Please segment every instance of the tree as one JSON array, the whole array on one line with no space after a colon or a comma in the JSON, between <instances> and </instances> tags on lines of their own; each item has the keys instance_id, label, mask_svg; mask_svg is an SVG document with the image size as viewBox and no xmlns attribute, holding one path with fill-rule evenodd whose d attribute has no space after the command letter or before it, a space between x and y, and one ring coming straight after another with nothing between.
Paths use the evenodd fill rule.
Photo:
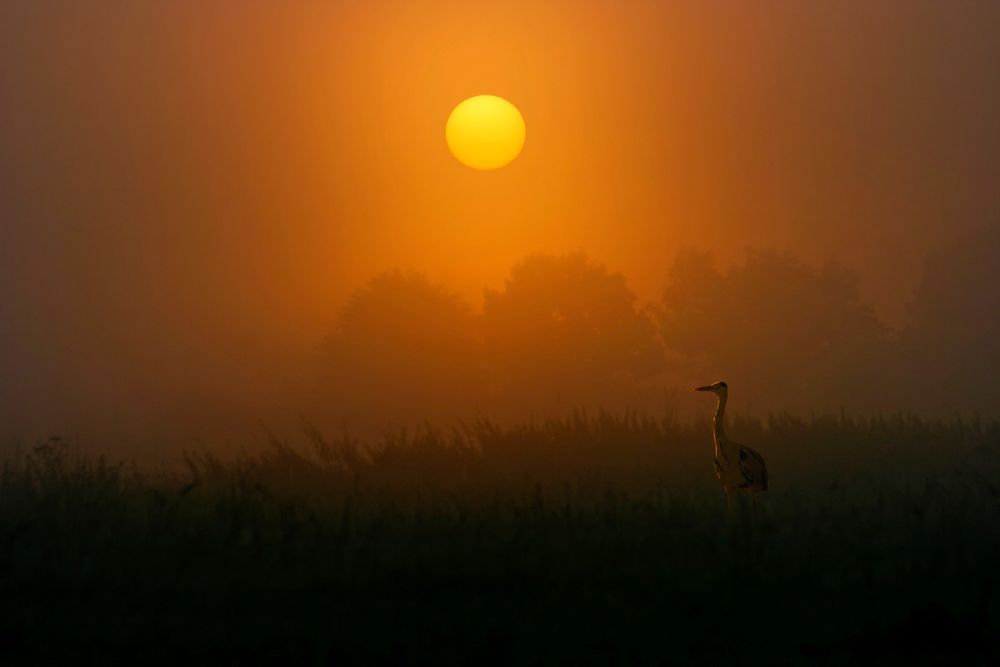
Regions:
<instances>
[{"instance_id":1,"label":"tree","mask_svg":"<svg viewBox=\"0 0 1000 667\"><path fill-rule=\"evenodd\" d=\"M482 395L483 379L479 340L476 334L475 320L467 305L457 296L432 283L420 273L392 271L375 277L354 294L338 316L336 329L325 344L328 390L336 407L350 422L384 425L386 421L447 420L473 412Z\"/></svg>"},{"instance_id":2,"label":"tree","mask_svg":"<svg viewBox=\"0 0 1000 667\"><path fill-rule=\"evenodd\" d=\"M752 408L787 409L835 408L839 406L868 407L878 397L879 372L887 343L884 329L869 306L860 299L856 276L832 262L817 269L806 265L790 254L750 249L744 262L724 273L714 267L710 254L683 251L671 266L660 317L661 336L669 348L687 358L689 378L700 383L723 377L743 386Z\"/></svg>"},{"instance_id":3,"label":"tree","mask_svg":"<svg viewBox=\"0 0 1000 667\"><path fill-rule=\"evenodd\" d=\"M533 255L514 266L502 291L486 290L483 317L484 344L495 387L509 406L520 412L534 412L598 404L610 407L624 403L637 396L636 389L663 369L663 356L652 319L636 307L636 299L620 273L612 273L580 252L561 256Z\"/></svg>"},{"instance_id":4,"label":"tree","mask_svg":"<svg viewBox=\"0 0 1000 667\"><path fill-rule=\"evenodd\" d=\"M1000 289L1000 226L991 224L927 258L921 280L910 308L910 321L901 334L901 382L912 391L911 400L924 409L948 412L957 409L996 413L1000 394Z\"/></svg>"}]
</instances>

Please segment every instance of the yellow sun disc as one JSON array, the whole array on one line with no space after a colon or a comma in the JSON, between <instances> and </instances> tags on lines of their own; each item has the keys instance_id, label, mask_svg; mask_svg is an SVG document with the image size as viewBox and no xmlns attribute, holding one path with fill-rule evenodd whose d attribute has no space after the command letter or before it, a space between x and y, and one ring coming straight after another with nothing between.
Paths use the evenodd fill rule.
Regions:
<instances>
[{"instance_id":1,"label":"yellow sun disc","mask_svg":"<svg viewBox=\"0 0 1000 667\"><path fill-rule=\"evenodd\" d=\"M465 100L456 106L449 116L446 126L446 141L453 155L462 163L472 168L484 170L499 168L511 162L521 152L525 138L525 124L522 116L515 106L503 98L491 95L479 95Z\"/></svg>"}]
</instances>

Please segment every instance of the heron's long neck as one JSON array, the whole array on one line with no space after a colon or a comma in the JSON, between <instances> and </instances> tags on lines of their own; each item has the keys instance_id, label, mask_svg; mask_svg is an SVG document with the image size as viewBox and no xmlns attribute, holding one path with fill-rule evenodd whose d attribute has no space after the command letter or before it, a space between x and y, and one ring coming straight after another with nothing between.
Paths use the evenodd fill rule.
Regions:
<instances>
[{"instance_id":1,"label":"heron's long neck","mask_svg":"<svg viewBox=\"0 0 1000 667\"><path fill-rule=\"evenodd\" d=\"M713 432L717 446L721 448L725 444L724 421L727 397L721 394L718 399L717 409L713 421Z\"/></svg>"}]
</instances>

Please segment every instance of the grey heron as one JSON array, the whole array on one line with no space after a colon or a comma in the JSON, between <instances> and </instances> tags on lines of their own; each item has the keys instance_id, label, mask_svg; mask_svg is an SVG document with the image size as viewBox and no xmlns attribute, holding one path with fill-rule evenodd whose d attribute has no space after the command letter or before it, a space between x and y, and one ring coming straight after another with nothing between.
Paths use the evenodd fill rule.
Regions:
<instances>
[{"instance_id":1,"label":"grey heron","mask_svg":"<svg viewBox=\"0 0 1000 667\"><path fill-rule=\"evenodd\" d=\"M704 391L714 393L718 399L716 411L713 421L714 463L716 474L727 495L727 502L731 507L731 494L736 493L755 493L768 491L768 476L766 464L762 455L754 449L730 441L725 434L724 421L728 392L728 385L721 380L709 385L697 387L693 391Z\"/></svg>"}]
</instances>

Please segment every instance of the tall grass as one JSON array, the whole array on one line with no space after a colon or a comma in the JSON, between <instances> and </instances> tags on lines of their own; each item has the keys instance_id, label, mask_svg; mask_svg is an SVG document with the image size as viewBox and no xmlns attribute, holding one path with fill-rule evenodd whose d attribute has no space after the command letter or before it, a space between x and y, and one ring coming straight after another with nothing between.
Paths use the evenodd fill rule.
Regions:
<instances>
[{"instance_id":1,"label":"tall grass","mask_svg":"<svg viewBox=\"0 0 1000 667\"><path fill-rule=\"evenodd\" d=\"M769 463L773 490L752 509L747 503L730 514L712 473L709 425L626 415L576 413L567 418L512 426L477 420L452 431L397 431L372 444L309 429L293 442L273 437L265 450L233 459L189 452L183 469L151 471L80 455L57 439L7 458L0 474L0 632L7 640L0 652L51 658L122 655L150 646L170 656L268 656L326 660L460 663L485 660L526 664L557 661L706 663L730 658L754 663L956 659L984 665L1000 657L988 637L1000 628L1000 607L994 595L1000 551L1000 425L991 421L929 421L907 416L741 419L729 425L731 436L762 451Z\"/></svg>"}]
</instances>

